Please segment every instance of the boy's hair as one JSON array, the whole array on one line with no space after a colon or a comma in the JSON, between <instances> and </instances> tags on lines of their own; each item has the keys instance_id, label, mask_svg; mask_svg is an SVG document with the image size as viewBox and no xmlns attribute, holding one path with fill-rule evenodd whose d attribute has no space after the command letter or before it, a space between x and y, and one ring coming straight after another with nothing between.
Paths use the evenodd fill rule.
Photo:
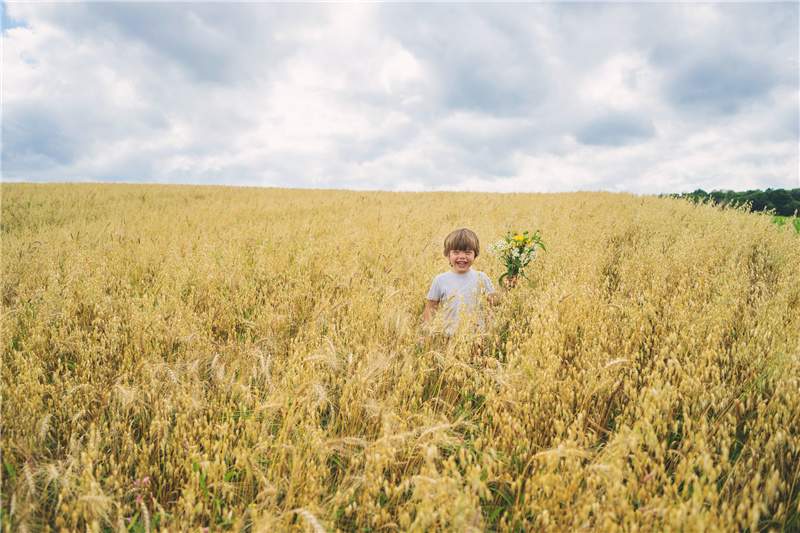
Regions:
<instances>
[{"instance_id":1,"label":"boy's hair","mask_svg":"<svg viewBox=\"0 0 800 533\"><path fill-rule=\"evenodd\" d=\"M479 254L480 250L479 240L477 234L471 230L466 228L461 228L451 231L444 241L444 255L448 256L451 250L473 251L476 258Z\"/></svg>"}]
</instances>

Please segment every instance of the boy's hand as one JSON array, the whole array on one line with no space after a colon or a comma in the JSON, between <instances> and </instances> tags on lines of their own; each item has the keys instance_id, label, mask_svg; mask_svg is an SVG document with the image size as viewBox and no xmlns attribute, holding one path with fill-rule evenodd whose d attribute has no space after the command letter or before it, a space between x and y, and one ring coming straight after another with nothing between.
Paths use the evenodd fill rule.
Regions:
<instances>
[{"instance_id":1,"label":"boy's hand","mask_svg":"<svg viewBox=\"0 0 800 533\"><path fill-rule=\"evenodd\" d=\"M501 300L501 294L504 292L516 287L519 279L519 275L511 275L504 278L502 282L502 291L496 291L486 296L488 300L491 305L496 306L500 304Z\"/></svg>"},{"instance_id":2,"label":"boy's hand","mask_svg":"<svg viewBox=\"0 0 800 533\"><path fill-rule=\"evenodd\" d=\"M431 300L426 300L426 307L423 316L423 331L427 336L430 332L431 326L431 321L436 310L439 302Z\"/></svg>"}]
</instances>

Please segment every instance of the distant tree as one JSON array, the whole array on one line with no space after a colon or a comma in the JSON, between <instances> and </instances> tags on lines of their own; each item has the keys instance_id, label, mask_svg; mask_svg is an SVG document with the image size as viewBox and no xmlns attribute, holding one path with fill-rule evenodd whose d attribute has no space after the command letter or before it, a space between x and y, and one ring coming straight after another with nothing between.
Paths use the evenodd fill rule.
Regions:
<instances>
[{"instance_id":1,"label":"distant tree","mask_svg":"<svg viewBox=\"0 0 800 533\"><path fill-rule=\"evenodd\" d=\"M767 189L765 192L768 201L770 201L778 210L782 207L792 201L792 197L789 191L782 189Z\"/></svg>"},{"instance_id":2,"label":"distant tree","mask_svg":"<svg viewBox=\"0 0 800 533\"><path fill-rule=\"evenodd\" d=\"M775 206L768 200L765 192L758 190L750 190L745 193L743 200L751 203L751 210L755 212L761 212L765 210L774 210Z\"/></svg>"},{"instance_id":3,"label":"distant tree","mask_svg":"<svg viewBox=\"0 0 800 533\"><path fill-rule=\"evenodd\" d=\"M765 192L766 199L773 204L777 214L784 216L791 216L789 204L793 201L791 194L789 191L782 189L767 189Z\"/></svg>"},{"instance_id":4,"label":"distant tree","mask_svg":"<svg viewBox=\"0 0 800 533\"><path fill-rule=\"evenodd\" d=\"M710 197L714 202L715 204L720 205L724 205L728 203L726 200L726 191L715 190L710 193Z\"/></svg>"},{"instance_id":5,"label":"distant tree","mask_svg":"<svg viewBox=\"0 0 800 533\"><path fill-rule=\"evenodd\" d=\"M768 188L764 191L758 190L750 190L742 192L737 192L727 189L713 190L710 194L700 188L690 193L684 193L674 196L691 199L696 202L710 201L719 206L742 206L749 202L751 211L758 212L773 210L777 215L788 216L793 216L797 210L800 216L800 189L785 190Z\"/></svg>"},{"instance_id":6,"label":"distant tree","mask_svg":"<svg viewBox=\"0 0 800 533\"><path fill-rule=\"evenodd\" d=\"M728 189L729 190L723 190L724 194L724 200L723 200L726 204L731 202L734 201L737 196L737 193L733 191Z\"/></svg>"}]
</instances>

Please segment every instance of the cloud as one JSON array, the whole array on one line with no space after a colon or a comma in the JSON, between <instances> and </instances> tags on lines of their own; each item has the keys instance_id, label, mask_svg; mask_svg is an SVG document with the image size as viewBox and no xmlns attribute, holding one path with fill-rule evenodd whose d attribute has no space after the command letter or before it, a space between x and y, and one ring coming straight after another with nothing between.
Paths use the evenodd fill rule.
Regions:
<instances>
[{"instance_id":1,"label":"cloud","mask_svg":"<svg viewBox=\"0 0 800 533\"><path fill-rule=\"evenodd\" d=\"M17 19L8 15L5 2L0 5L0 26L2 26L2 30L4 31L18 27L27 27L24 22Z\"/></svg>"},{"instance_id":2,"label":"cloud","mask_svg":"<svg viewBox=\"0 0 800 533\"><path fill-rule=\"evenodd\" d=\"M717 188L798 187L798 6L794 4L578 4L572 3L450 4L118 3L19 3L4 4L16 25L3 31L3 174L6 181L139 181L365 189L543 191L596 189L654 192Z\"/></svg>"},{"instance_id":3,"label":"cloud","mask_svg":"<svg viewBox=\"0 0 800 533\"><path fill-rule=\"evenodd\" d=\"M732 57L726 54L715 58L698 61L679 73L669 84L667 89L670 99L679 106L686 107L690 111L723 114L735 114L745 105L767 94L774 86L774 76L768 66L762 63L753 63L739 57Z\"/></svg>"},{"instance_id":4,"label":"cloud","mask_svg":"<svg viewBox=\"0 0 800 533\"><path fill-rule=\"evenodd\" d=\"M10 124L4 133L3 151L9 156L11 161L25 160L25 166L36 166L47 167L51 164L66 165L71 163L75 160L78 148L70 137L63 130L62 125L55 113L48 109L35 106L19 106L13 108L6 113L4 120Z\"/></svg>"},{"instance_id":5,"label":"cloud","mask_svg":"<svg viewBox=\"0 0 800 533\"><path fill-rule=\"evenodd\" d=\"M586 125L576 136L582 144L604 146L622 146L643 141L652 138L655 134L655 129L651 120L647 117L640 114L631 114L613 113L593 121Z\"/></svg>"}]
</instances>

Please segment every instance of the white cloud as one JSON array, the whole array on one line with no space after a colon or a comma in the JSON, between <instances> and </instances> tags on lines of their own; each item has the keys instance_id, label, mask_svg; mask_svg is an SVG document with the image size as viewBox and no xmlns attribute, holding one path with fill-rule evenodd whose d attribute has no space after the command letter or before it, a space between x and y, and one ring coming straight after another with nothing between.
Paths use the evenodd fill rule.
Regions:
<instances>
[{"instance_id":1,"label":"white cloud","mask_svg":"<svg viewBox=\"0 0 800 533\"><path fill-rule=\"evenodd\" d=\"M636 111L657 105L656 97L658 89L657 75L649 65L645 54L641 51L630 52L611 56L595 68L588 69L584 77L578 80L577 94L582 105L599 110L611 109L621 111Z\"/></svg>"}]
</instances>

